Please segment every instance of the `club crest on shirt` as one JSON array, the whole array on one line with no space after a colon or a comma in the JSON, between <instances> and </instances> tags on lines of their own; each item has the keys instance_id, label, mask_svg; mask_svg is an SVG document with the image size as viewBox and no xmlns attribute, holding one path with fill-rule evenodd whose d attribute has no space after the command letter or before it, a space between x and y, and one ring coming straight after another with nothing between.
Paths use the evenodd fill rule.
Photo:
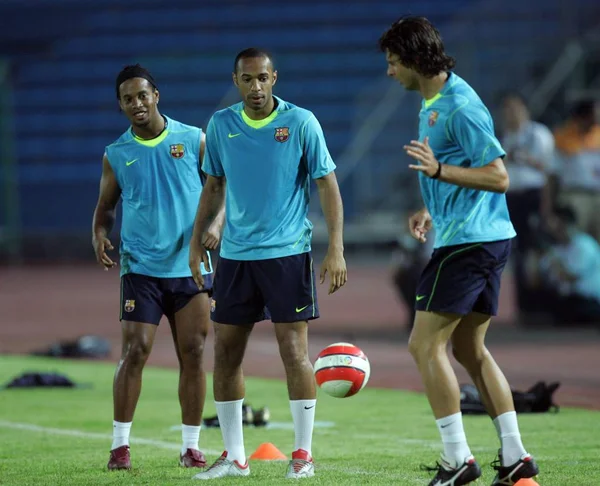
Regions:
<instances>
[{"instance_id":1,"label":"club crest on shirt","mask_svg":"<svg viewBox=\"0 0 600 486\"><path fill-rule=\"evenodd\" d=\"M215 299L211 299L210 306L210 311L213 312L215 311L216 307L216 303Z\"/></svg>"},{"instance_id":2,"label":"club crest on shirt","mask_svg":"<svg viewBox=\"0 0 600 486\"><path fill-rule=\"evenodd\" d=\"M275 140L282 143L287 141L289 138L289 127L278 127L280 128L275 128L275 135L274 133Z\"/></svg>"},{"instance_id":3,"label":"club crest on shirt","mask_svg":"<svg viewBox=\"0 0 600 486\"><path fill-rule=\"evenodd\" d=\"M434 125L436 123L439 116L439 113L435 111L432 111L429 116L428 123L428 124L430 127Z\"/></svg>"},{"instance_id":4,"label":"club crest on shirt","mask_svg":"<svg viewBox=\"0 0 600 486\"><path fill-rule=\"evenodd\" d=\"M127 312L133 312L133 311L135 308L135 300L126 300L124 306L124 310Z\"/></svg>"},{"instance_id":5,"label":"club crest on shirt","mask_svg":"<svg viewBox=\"0 0 600 486\"><path fill-rule=\"evenodd\" d=\"M170 145L170 153L172 157L178 159L183 157L184 155L184 144L174 144Z\"/></svg>"}]
</instances>

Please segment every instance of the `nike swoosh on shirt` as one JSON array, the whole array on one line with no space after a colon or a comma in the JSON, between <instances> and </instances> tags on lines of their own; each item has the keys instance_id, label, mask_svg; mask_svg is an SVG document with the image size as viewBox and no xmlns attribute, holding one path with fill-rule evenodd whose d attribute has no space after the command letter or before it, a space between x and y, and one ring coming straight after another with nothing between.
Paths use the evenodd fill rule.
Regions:
<instances>
[{"instance_id":1,"label":"nike swoosh on shirt","mask_svg":"<svg viewBox=\"0 0 600 486\"><path fill-rule=\"evenodd\" d=\"M136 161L140 159L134 159L130 161L128 161L126 162L126 166L129 166L136 162Z\"/></svg>"},{"instance_id":2,"label":"nike swoosh on shirt","mask_svg":"<svg viewBox=\"0 0 600 486\"><path fill-rule=\"evenodd\" d=\"M308 307L309 307L310 304L300 308L296 307L296 313L298 313L304 310Z\"/></svg>"},{"instance_id":3,"label":"nike swoosh on shirt","mask_svg":"<svg viewBox=\"0 0 600 486\"><path fill-rule=\"evenodd\" d=\"M228 138L234 138L240 135L241 135L241 133L233 134L229 133L228 136Z\"/></svg>"},{"instance_id":4,"label":"nike swoosh on shirt","mask_svg":"<svg viewBox=\"0 0 600 486\"><path fill-rule=\"evenodd\" d=\"M417 302L425 298L427 296L425 295L418 295L417 297L416 295L416 300Z\"/></svg>"}]
</instances>

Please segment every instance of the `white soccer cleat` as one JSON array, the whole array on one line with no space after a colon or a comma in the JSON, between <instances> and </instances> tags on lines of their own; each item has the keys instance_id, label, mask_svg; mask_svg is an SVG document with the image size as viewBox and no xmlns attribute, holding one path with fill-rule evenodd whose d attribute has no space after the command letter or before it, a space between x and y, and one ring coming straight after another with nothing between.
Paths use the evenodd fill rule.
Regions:
<instances>
[{"instance_id":1,"label":"white soccer cleat","mask_svg":"<svg viewBox=\"0 0 600 486\"><path fill-rule=\"evenodd\" d=\"M248 463L242 465L236 460L232 461L227 459L227 451L225 451L208 469L195 475L192 479L201 480L207 480L228 477L237 477L248 476L250 473L250 469Z\"/></svg>"},{"instance_id":2,"label":"white soccer cleat","mask_svg":"<svg viewBox=\"0 0 600 486\"><path fill-rule=\"evenodd\" d=\"M312 458L308 452L302 449L292 452L292 459L289 463L287 472L286 479L298 479L312 477L315 475L315 470Z\"/></svg>"}]
</instances>

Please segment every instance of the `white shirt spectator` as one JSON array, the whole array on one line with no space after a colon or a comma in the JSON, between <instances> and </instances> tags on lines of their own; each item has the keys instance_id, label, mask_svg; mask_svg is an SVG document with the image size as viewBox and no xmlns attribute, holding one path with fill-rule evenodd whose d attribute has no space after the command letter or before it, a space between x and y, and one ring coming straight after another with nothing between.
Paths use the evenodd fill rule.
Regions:
<instances>
[{"instance_id":1,"label":"white shirt spectator","mask_svg":"<svg viewBox=\"0 0 600 486\"><path fill-rule=\"evenodd\" d=\"M521 191L533 189L541 189L546 185L547 175L553 171L554 157L554 138L551 131L543 124L527 120L517 132L507 132L502 141L503 147L507 154L506 159L506 166L510 180L510 186L509 191ZM535 160L542 165L541 169L533 166L526 161L527 157Z\"/></svg>"},{"instance_id":2,"label":"white shirt spectator","mask_svg":"<svg viewBox=\"0 0 600 486\"><path fill-rule=\"evenodd\" d=\"M565 191L576 190L585 190L597 193L600 193L600 151L594 150L584 150L579 153L567 156L560 154L556 155L555 167L562 187Z\"/></svg>"}]
</instances>

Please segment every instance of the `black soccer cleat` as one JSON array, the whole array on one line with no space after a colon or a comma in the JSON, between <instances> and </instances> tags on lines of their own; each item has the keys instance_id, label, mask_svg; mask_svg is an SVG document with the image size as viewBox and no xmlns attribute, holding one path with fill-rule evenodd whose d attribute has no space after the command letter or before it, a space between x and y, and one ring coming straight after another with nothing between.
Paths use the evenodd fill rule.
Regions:
<instances>
[{"instance_id":1,"label":"black soccer cleat","mask_svg":"<svg viewBox=\"0 0 600 486\"><path fill-rule=\"evenodd\" d=\"M515 464L505 467L501 465L501 453L499 452L499 458L490 465L497 471L497 474L493 481L491 486L511 486L518 482L521 479L534 478L539 473L539 469L535 461L532 456L528 454L524 454Z\"/></svg>"},{"instance_id":2,"label":"black soccer cleat","mask_svg":"<svg viewBox=\"0 0 600 486\"><path fill-rule=\"evenodd\" d=\"M432 467L423 466L426 471L437 471L435 476L431 481L428 486L462 486L474 481L481 476L482 472L474 457L469 455L462 464L454 469L442 454L441 463L437 461L436 466Z\"/></svg>"}]
</instances>

